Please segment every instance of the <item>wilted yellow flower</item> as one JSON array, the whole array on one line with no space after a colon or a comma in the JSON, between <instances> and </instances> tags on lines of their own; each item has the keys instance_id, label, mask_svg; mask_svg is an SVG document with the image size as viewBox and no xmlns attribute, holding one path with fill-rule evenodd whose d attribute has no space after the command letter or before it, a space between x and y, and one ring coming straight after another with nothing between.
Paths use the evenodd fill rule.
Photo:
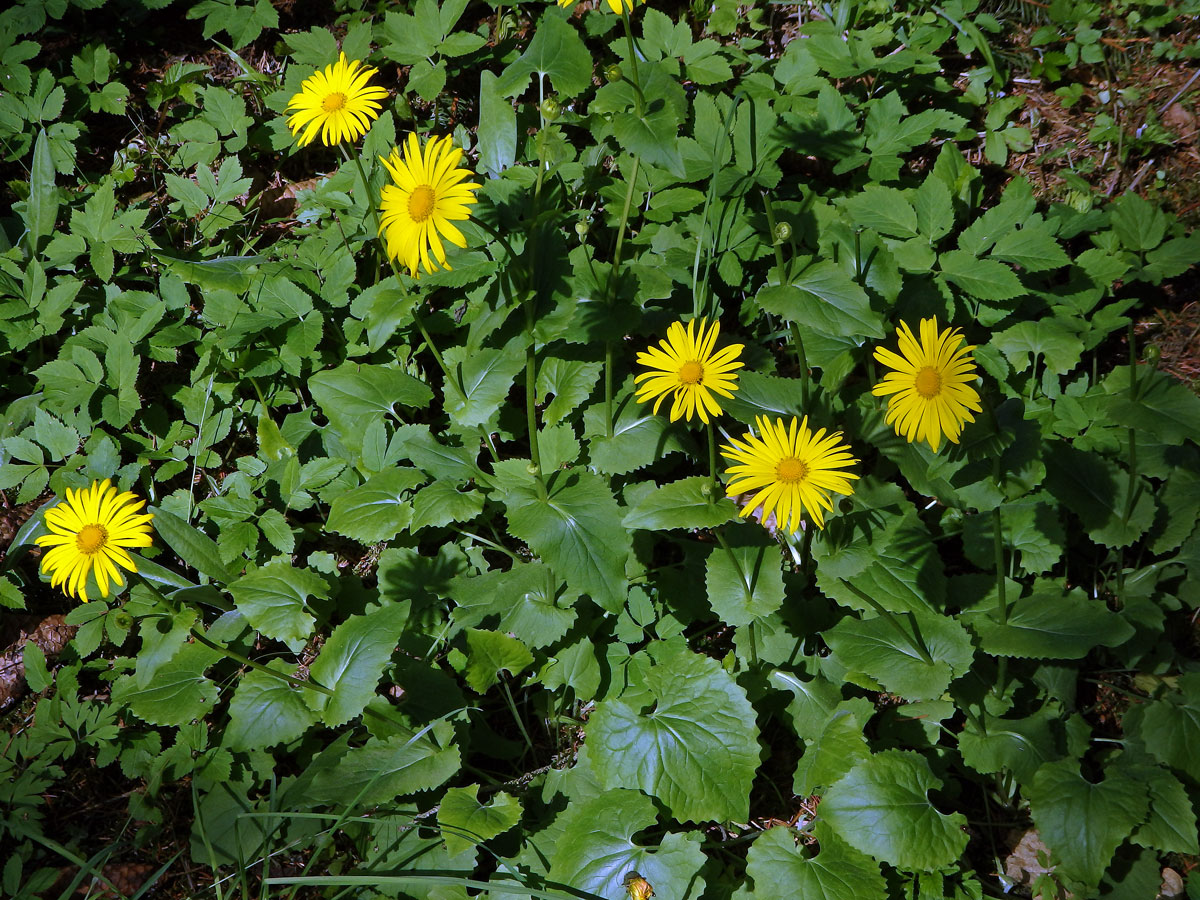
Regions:
<instances>
[{"instance_id":1,"label":"wilted yellow flower","mask_svg":"<svg viewBox=\"0 0 1200 900\"><path fill-rule=\"evenodd\" d=\"M352 141L365 134L374 119L380 115L381 107L377 101L388 97L386 89L366 84L378 70L362 66L359 60L348 60L342 52L339 61L305 79L300 90L289 100L288 109L293 111L286 122L302 147L307 146L319 133L325 146L334 146L344 141Z\"/></svg>"},{"instance_id":2,"label":"wilted yellow flower","mask_svg":"<svg viewBox=\"0 0 1200 900\"><path fill-rule=\"evenodd\" d=\"M681 321L672 324L659 348L652 347L638 354L637 362L651 370L637 375L634 382L646 382L637 388L636 399L642 403L655 398L653 412L657 413L665 396L674 396L669 418L673 422L682 416L689 422L695 412L704 423L709 423L709 414L720 415L722 410L712 394L731 397L737 388L737 376L734 371L744 365L740 360L743 344L732 344L714 352L720 324L716 320L706 332L705 319L701 318L697 327L697 319L690 320L685 328Z\"/></svg>"},{"instance_id":3,"label":"wilted yellow flower","mask_svg":"<svg viewBox=\"0 0 1200 900\"><path fill-rule=\"evenodd\" d=\"M465 237L452 222L469 218L468 206L477 202L474 193L481 185L464 180L474 175L470 170L458 166L464 151L453 146L451 137L432 138L426 142L423 153L417 135L410 133L402 156L399 148L394 148L391 155L383 160L395 183L384 187L382 193L380 235L384 240L387 255L408 268L415 278L421 266L431 274L439 267L449 268L441 237L461 248L466 246Z\"/></svg>"},{"instance_id":4,"label":"wilted yellow flower","mask_svg":"<svg viewBox=\"0 0 1200 900\"><path fill-rule=\"evenodd\" d=\"M802 515L806 510L817 526L823 528L824 510L833 511L830 493L848 495L854 492L850 480L860 478L857 474L840 470L859 462L849 454L849 446L841 442L841 431L826 436L826 429L811 433L805 417L802 421L793 416L789 427L781 417L773 423L764 415L756 418L758 436L748 431L740 441L735 439L721 448L722 455L736 463L726 470L731 479L725 492L732 498L753 492L753 496L742 509L741 516L745 518L761 507L763 520L774 514L777 527L793 533L800 529Z\"/></svg>"},{"instance_id":5,"label":"wilted yellow flower","mask_svg":"<svg viewBox=\"0 0 1200 900\"><path fill-rule=\"evenodd\" d=\"M108 598L110 579L116 586L125 583L116 565L136 573L135 561L125 548L150 546L151 514L136 514L146 504L131 492L119 493L107 479L77 491L67 489L65 500L46 512L45 521L51 533L35 539L39 546L52 548L41 559L41 570L50 575L53 588L63 584L64 592L88 603L85 584L90 571L95 570L97 584L103 597Z\"/></svg>"},{"instance_id":6,"label":"wilted yellow flower","mask_svg":"<svg viewBox=\"0 0 1200 900\"><path fill-rule=\"evenodd\" d=\"M623 884L627 891L630 900L648 900L655 895L654 889L648 881L635 871L628 874L624 879Z\"/></svg>"},{"instance_id":7,"label":"wilted yellow flower","mask_svg":"<svg viewBox=\"0 0 1200 900\"><path fill-rule=\"evenodd\" d=\"M874 350L875 359L892 370L871 392L876 396L890 395L885 420L910 442L927 441L936 453L943 433L950 442L957 443L965 423L975 421L971 411L981 412L979 395L971 384L976 378L976 367L969 353L975 346L960 346L965 341L958 329L948 328L939 334L936 317L921 320L919 344L906 323L902 322L897 330L900 355L880 346Z\"/></svg>"}]
</instances>

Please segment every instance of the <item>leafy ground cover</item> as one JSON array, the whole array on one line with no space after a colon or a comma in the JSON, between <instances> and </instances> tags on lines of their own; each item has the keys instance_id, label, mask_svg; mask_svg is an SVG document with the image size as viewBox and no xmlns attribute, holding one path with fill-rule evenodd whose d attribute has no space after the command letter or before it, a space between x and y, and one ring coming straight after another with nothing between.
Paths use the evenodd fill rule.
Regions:
<instances>
[{"instance_id":1,"label":"leafy ground cover","mask_svg":"<svg viewBox=\"0 0 1200 900\"><path fill-rule=\"evenodd\" d=\"M341 4L31 0L0 13L0 166L11 213L0 219L0 648L0 839L4 895L702 898L1200 897L1196 815L1200 729L1200 406L1197 372L1196 3L640 5Z\"/></svg>"}]
</instances>

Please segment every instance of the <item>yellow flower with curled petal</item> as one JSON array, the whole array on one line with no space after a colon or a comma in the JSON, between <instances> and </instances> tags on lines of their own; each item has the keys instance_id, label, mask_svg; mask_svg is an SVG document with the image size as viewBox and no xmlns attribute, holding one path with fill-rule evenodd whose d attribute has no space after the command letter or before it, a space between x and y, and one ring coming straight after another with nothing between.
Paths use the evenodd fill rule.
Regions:
<instances>
[{"instance_id":1,"label":"yellow flower with curled petal","mask_svg":"<svg viewBox=\"0 0 1200 900\"><path fill-rule=\"evenodd\" d=\"M298 140L299 147L304 147L319 135L326 146L334 146L344 141L352 141L365 134L382 110L378 101L389 96L385 89L366 83L378 70L363 66L359 60L348 60L343 52L338 61L317 72L302 82L300 90L289 101L287 110L293 110L286 123Z\"/></svg>"},{"instance_id":2,"label":"yellow flower with curled petal","mask_svg":"<svg viewBox=\"0 0 1200 900\"><path fill-rule=\"evenodd\" d=\"M720 324L715 320L707 330L703 319L689 321L686 328L681 321L673 323L659 347L638 353L637 362L650 370L636 375L635 382L645 382L637 389L636 398L640 403L655 399L653 412L657 413L662 401L669 395L674 396L669 418L673 422L682 416L689 422L695 413L705 425L709 422L709 415L718 416L723 412L713 394L731 398L737 387L737 369L744 365L740 360L743 344L732 344L714 352Z\"/></svg>"}]
</instances>

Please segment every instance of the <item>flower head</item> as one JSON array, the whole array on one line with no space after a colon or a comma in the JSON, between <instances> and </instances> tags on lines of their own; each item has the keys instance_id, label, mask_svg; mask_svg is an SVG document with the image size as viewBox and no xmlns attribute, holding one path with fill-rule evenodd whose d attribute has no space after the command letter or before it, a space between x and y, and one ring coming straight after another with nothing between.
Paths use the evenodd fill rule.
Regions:
<instances>
[{"instance_id":1,"label":"flower head","mask_svg":"<svg viewBox=\"0 0 1200 900\"><path fill-rule=\"evenodd\" d=\"M758 436L748 431L740 441L735 439L721 448L722 455L736 464L726 470L731 479L725 491L730 498L754 492L753 496L742 509L741 516L745 518L761 507L763 520L774 514L778 526L794 534L801 526L801 515L806 511L817 526L823 528L824 510L833 511L830 493L849 495L854 492L850 480L860 478L856 473L838 471L859 462L850 455L849 446L841 442L841 431L827 435L825 428L813 433L808 426L806 416L802 421L793 416L789 426L779 417L773 424L767 416L756 418Z\"/></svg>"},{"instance_id":2,"label":"flower head","mask_svg":"<svg viewBox=\"0 0 1200 900\"><path fill-rule=\"evenodd\" d=\"M146 503L130 492L120 493L106 480L76 491L67 488L65 500L46 512L45 522L51 533L35 539L39 546L52 548L42 557L41 570L50 575L53 588L63 584L64 592L87 602L86 585L88 574L94 569L97 583L103 597L108 598L110 579L116 586L125 583L116 565L136 573L134 560L125 548L151 546L150 523L153 514L137 514Z\"/></svg>"},{"instance_id":3,"label":"flower head","mask_svg":"<svg viewBox=\"0 0 1200 900\"><path fill-rule=\"evenodd\" d=\"M613 12L619 16L622 12L631 13L633 10L637 0L607 0L608 5ZM557 0L558 5L565 8L573 5L577 0ZM645 0L640 1L645 3Z\"/></svg>"},{"instance_id":4,"label":"flower head","mask_svg":"<svg viewBox=\"0 0 1200 900\"><path fill-rule=\"evenodd\" d=\"M417 278L421 266L430 274L440 267L449 268L441 237L461 248L466 246L466 239L452 221L469 218L468 206L477 202L474 193L481 185L463 180L473 176L471 171L458 165L463 155L462 149L454 147L450 136L428 139L423 151L416 135L410 133L403 152L397 147L383 161L395 182L382 190L380 236L384 239L387 255L405 266Z\"/></svg>"},{"instance_id":5,"label":"flower head","mask_svg":"<svg viewBox=\"0 0 1200 900\"><path fill-rule=\"evenodd\" d=\"M388 97L388 92L383 88L366 84L377 69L365 67L357 60L348 60L342 52L339 61L305 79L299 92L292 96L287 108L293 111L286 122L302 147L307 146L319 133L325 146L333 146L344 141L352 141L365 134L382 110L378 101Z\"/></svg>"},{"instance_id":6,"label":"flower head","mask_svg":"<svg viewBox=\"0 0 1200 900\"><path fill-rule=\"evenodd\" d=\"M637 389L636 399L642 403L655 398L654 413L668 394L674 396L669 418L673 422L682 416L689 422L695 412L703 423L709 423L709 414L720 415L722 410L712 394L730 397L737 388L737 375L733 372L744 365L739 358L743 349L743 344L731 344L714 353L720 322L714 321L710 329L705 329L705 319L701 318L697 327L697 320L690 320L685 328L682 322L673 323L658 348L653 347L638 354L637 362L651 370L637 375L634 382L646 382Z\"/></svg>"},{"instance_id":7,"label":"flower head","mask_svg":"<svg viewBox=\"0 0 1200 900\"><path fill-rule=\"evenodd\" d=\"M958 443L964 423L975 421L971 411L981 412L979 395L971 384L976 378L976 367L969 353L974 347L966 344L958 329L948 328L939 333L936 318L921 320L919 344L906 323L901 322L897 332L899 339L899 355L882 347L875 348L874 355L879 362L892 369L872 391L875 396L890 395L885 420L910 442L927 440L933 450L937 452L943 433L950 442Z\"/></svg>"}]
</instances>

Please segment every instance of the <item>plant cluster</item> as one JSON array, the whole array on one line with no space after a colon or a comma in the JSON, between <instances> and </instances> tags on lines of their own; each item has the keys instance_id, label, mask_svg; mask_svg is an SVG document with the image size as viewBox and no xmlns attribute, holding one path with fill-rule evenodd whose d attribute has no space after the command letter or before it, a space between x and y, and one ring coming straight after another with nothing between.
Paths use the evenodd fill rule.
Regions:
<instances>
[{"instance_id":1,"label":"plant cluster","mask_svg":"<svg viewBox=\"0 0 1200 900\"><path fill-rule=\"evenodd\" d=\"M1027 181L987 170L1025 143L973 0L930 6L848 2L775 32L735 2L670 15L654 5L524 6L478 18L465 0L342 10L336 21L278 35L290 62L279 74L241 54L280 27L268 0L205 0L188 9L236 75L181 61L135 92L132 65L99 41L64 51L37 42L78 9L31 0L0 14L0 144L16 202L0 233L0 485L6 504L37 505L5 551L0 604L42 612L65 607L75 637L55 660L26 642L23 677L35 695L0 753L0 887L14 897L47 891L65 859L114 890L105 861L160 846L186 808L177 854L211 870L215 893L407 897L809 898L1154 896L1164 867L1195 864L1199 788L1200 398L1140 354L1133 324L1148 297L1200 260L1200 238L1134 192L1100 204L1039 203ZM77 770L118 772L127 782L127 828L103 847L55 822L47 801ZM1005 866L1016 830L1043 848L1037 872ZM290 172L294 208L279 209L283 177Z\"/></svg>"}]
</instances>

